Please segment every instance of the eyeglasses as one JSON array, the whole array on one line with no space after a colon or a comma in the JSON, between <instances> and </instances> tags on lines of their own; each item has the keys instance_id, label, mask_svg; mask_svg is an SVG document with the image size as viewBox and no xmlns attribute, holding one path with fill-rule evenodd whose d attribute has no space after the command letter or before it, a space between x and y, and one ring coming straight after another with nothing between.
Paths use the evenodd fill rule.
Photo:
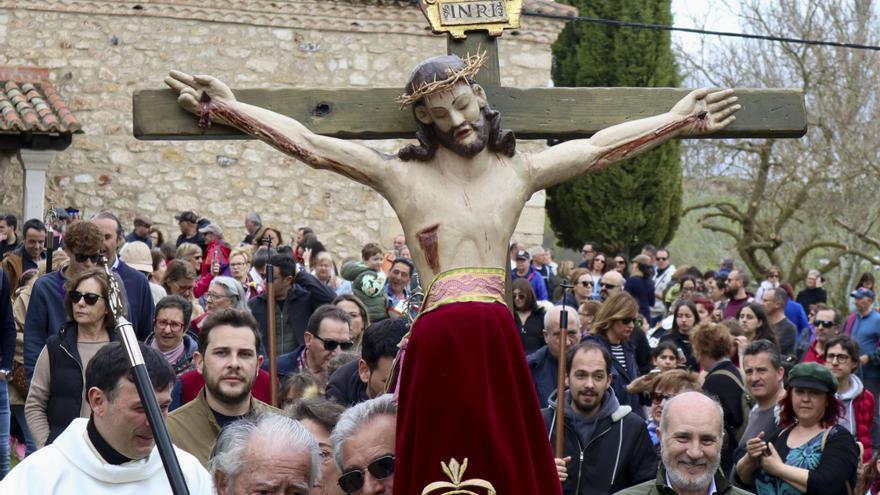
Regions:
<instances>
[{"instance_id":1,"label":"eyeglasses","mask_svg":"<svg viewBox=\"0 0 880 495\"><path fill-rule=\"evenodd\" d=\"M659 261L664 261L668 260L668 257L657 257L656 260Z\"/></svg>"},{"instance_id":2,"label":"eyeglasses","mask_svg":"<svg viewBox=\"0 0 880 495\"><path fill-rule=\"evenodd\" d=\"M594 285L592 281L581 281L580 284L581 286L586 287L593 287L593 285Z\"/></svg>"},{"instance_id":3,"label":"eyeglasses","mask_svg":"<svg viewBox=\"0 0 880 495\"><path fill-rule=\"evenodd\" d=\"M174 331L178 331L182 329L184 325L183 322L174 321L165 319L155 319L155 327L160 328L170 327Z\"/></svg>"},{"instance_id":4,"label":"eyeglasses","mask_svg":"<svg viewBox=\"0 0 880 495\"><path fill-rule=\"evenodd\" d=\"M374 460L364 469L356 469L350 470L342 474L338 480L338 484L343 491L348 494L354 493L362 489L365 481L365 474L368 470L372 476L378 480L386 479L394 474L395 455L385 455Z\"/></svg>"},{"instance_id":5,"label":"eyeglasses","mask_svg":"<svg viewBox=\"0 0 880 495\"><path fill-rule=\"evenodd\" d=\"M815 320L814 324L815 323L816 327L832 328L836 325L833 321L821 320Z\"/></svg>"},{"instance_id":6,"label":"eyeglasses","mask_svg":"<svg viewBox=\"0 0 880 495\"><path fill-rule=\"evenodd\" d=\"M527 297L523 294L514 294L513 297L516 300L525 300L526 298Z\"/></svg>"},{"instance_id":7,"label":"eyeglasses","mask_svg":"<svg viewBox=\"0 0 880 495\"><path fill-rule=\"evenodd\" d=\"M591 254L594 252L591 250L581 250L582 254Z\"/></svg>"},{"instance_id":8,"label":"eyeglasses","mask_svg":"<svg viewBox=\"0 0 880 495\"><path fill-rule=\"evenodd\" d=\"M94 293L82 293L78 291L69 291L69 297L74 304L78 304L81 299L85 299L86 305L92 306L96 304L98 300L102 298L102 296L98 294Z\"/></svg>"},{"instance_id":9,"label":"eyeglasses","mask_svg":"<svg viewBox=\"0 0 880 495\"><path fill-rule=\"evenodd\" d=\"M209 292L205 294L206 301L207 300L224 298L228 298L235 297L232 295L225 295Z\"/></svg>"},{"instance_id":10,"label":"eyeglasses","mask_svg":"<svg viewBox=\"0 0 880 495\"><path fill-rule=\"evenodd\" d=\"M351 349L354 343L350 342L339 342L337 341L324 339L317 335L314 335L314 337L322 342L325 350L330 352L335 351L338 347L343 351L347 351Z\"/></svg>"},{"instance_id":11,"label":"eyeglasses","mask_svg":"<svg viewBox=\"0 0 880 495\"><path fill-rule=\"evenodd\" d=\"M618 286L618 285L606 283L600 283L601 288L606 289L614 289L620 286Z\"/></svg>"},{"instance_id":12,"label":"eyeglasses","mask_svg":"<svg viewBox=\"0 0 880 495\"><path fill-rule=\"evenodd\" d=\"M768 278L778 278L779 276L779 274L777 273L770 273L768 276Z\"/></svg>"},{"instance_id":13,"label":"eyeglasses","mask_svg":"<svg viewBox=\"0 0 880 495\"><path fill-rule=\"evenodd\" d=\"M630 325L635 323L637 319L633 318L624 318L619 320L618 321L625 325Z\"/></svg>"},{"instance_id":14,"label":"eyeglasses","mask_svg":"<svg viewBox=\"0 0 880 495\"><path fill-rule=\"evenodd\" d=\"M850 361L850 356L847 354L840 354L826 353L826 361L829 362L837 361L843 363Z\"/></svg>"},{"instance_id":15,"label":"eyeglasses","mask_svg":"<svg viewBox=\"0 0 880 495\"><path fill-rule=\"evenodd\" d=\"M625 260L619 259L620 260L615 260L617 265L621 265L622 266L626 264L626 262Z\"/></svg>"},{"instance_id":16,"label":"eyeglasses","mask_svg":"<svg viewBox=\"0 0 880 495\"><path fill-rule=\"evenodd\" d=\"M656 403L660 403L664 401L664 400L668 400L672 398L674 395L670 394L666 394L656 393L656 392L651 394L651 398L652 402Z\"/></svg>"},{"instance_id":17,"label":"eyeglasses","mask_svg":"<svg viewBox=\"0 0 880 495\"><path fill-rule=\"evenodd\" d=\"M102 262L104 257L101 253L90 255L74 254L75 262L81 263L85 263L86 261L90 261L95 264L98 264Z\"/></svg>"}]
</instances>

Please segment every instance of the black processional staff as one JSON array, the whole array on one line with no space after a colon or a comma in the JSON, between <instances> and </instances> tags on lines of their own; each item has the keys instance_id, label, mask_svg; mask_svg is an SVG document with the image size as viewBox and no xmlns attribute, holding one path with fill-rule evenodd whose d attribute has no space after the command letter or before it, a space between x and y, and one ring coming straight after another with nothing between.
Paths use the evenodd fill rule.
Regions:
<instances>
[{"instance_id":1,"label":"black processional staff","mask_svg":"<svg viewBox=\"0 0 880 495\"><path fill-rule=\"evenodd\" d=\"M567 372L566 368L567 364L566 357L568 318L567 306L565 304L569 290L574 286L566 282L561 282L560 285L563 289L563 300L562 310L560 314L560 341L559 345L556 408L555 433L555 453L558 458L564 458L563 446L564 444L564 385Z\"/></svg>"},{"instance_id":2,"label":"black processional staff","mask_svg":"<svg viewBox=\"0 0 880 495\"><path fill-rule=\"evenodd\" d=\"M146 413L155 442L167 476L174 495L188 495L189 491L161 412L132 324L125 317L125 311L118 279L112 270L105 255L104 260L104 267L109 279L109 299L108 304L116 319L116 330L119 341L124 346L136 387L142 404Z\"/></svg>"},{"instance_id":3,"label":"black processional staff","mask_svg":"<svg viewBox=\"0 0 880 495\"><path fill-rule=\"evenodd\" d=\"M51 273L53 265L54 237L54 231L53 226L57 218L56 212L52 202L49 202L49 207L44 217L44 222L47 229L46 258L46 266L45 273Z\"/></svg>"},{"instance_id":4,"label":"black processional staff","mask_svg":"<svg viewBox=\"0 0 880 495\"><path fill-rule=\"evenodd\" d=\"M267 310L267 347L269 361L270 387L270 402L273 407L278 407L277 364L276 321L274 279L274 268L272 260L271 236L265 236L264 242L267 248L267 252L268 258L266 266Z\"/></svg>"}]
</instances>

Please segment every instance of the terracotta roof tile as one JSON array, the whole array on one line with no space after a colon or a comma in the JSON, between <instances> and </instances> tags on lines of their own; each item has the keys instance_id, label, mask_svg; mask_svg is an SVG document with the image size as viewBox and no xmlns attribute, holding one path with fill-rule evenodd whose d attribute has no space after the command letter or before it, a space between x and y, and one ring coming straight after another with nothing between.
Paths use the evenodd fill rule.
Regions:
<instances>
[{"instance_id":1,"label":"terracotta roof tile","mask_svg":"<svg viewBox=\"0 0 880 495\"><path fill-rule=\"evenodd\" d=\"M563 4L552 0L525 0L523 5L524 13L538 13L567 16L576 16L578 13L577 8L573 6Z\"/></svg>"},{"instance_id":2,"label":"terracotta roof tile","mask_svg":"<svg viewBox=\"0 0 880 495\"><path fill-rule=\"evenodd\" d=\"M0 67L0 133L4 134L29 132L34 133L82 133L81 125L51 84L47 81L48 71L39 69Z\"/></svg>"}]
</instances>

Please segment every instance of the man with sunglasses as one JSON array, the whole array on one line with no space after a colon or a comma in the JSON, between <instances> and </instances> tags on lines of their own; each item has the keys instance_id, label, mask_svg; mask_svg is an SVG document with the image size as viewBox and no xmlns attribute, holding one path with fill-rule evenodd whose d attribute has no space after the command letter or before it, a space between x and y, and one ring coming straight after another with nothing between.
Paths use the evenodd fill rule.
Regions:
<instances>
[{"instance_id":1,"label":"man with sunglasses","mask_svg":"<svg viewBox=\"0 0 880 495\"><path fill-rule=\"evenodd\" d=\"M69 225L65 234L64 253L69 257L68 266L59 270L55 270L40 277L34 284L27 310L24 326L27 330L24 335L23 357L28 380L30 380L39 355L49 336L57 333L68 320L64 305L65 283L83 271L92 268L98 267L102 261L103 237L101 230L92 223L77 221Z\"/></svg>"},{"instance_id":2,"label":"man with sunglasses","mask_svg":"<svg viewBox=\"0 0 880 495\"><path fill-rule=\"evenodd\" d=\"M826 342L840 334L841 326L840 328L841 319L840 312L836 309L827 307L824 303L819 303L819 308L816 313L813 322L814 326L815 338L800 362L815 362L824 365L825 361Z\"/></svg>"},{"instance_id":3,"label":"man with sunglasses","mask_svg":"<svg viewBox=\"0 0 880 495\"><path fill-rule=\"evenodd\" d=\"M345 494L371 495L380 494L393 495L395 456L395 441L397 410L397 405L392 395L387 394L354 406L343 413L331 435L331 440L337 466L342 474L337 482Z\"/></svg>"},{"instance_id":4,"label":"man with sunglasses","mask_svg":"<svg viewBox=\"0 0 880 495\"><path fill-rule=\"evenodd\" d=\"M327 365L331 358L343 351L349 351L353 345L350 332L351 318L348 313L334 305L328 304L317 308L309 319L304 336L305 343L293 351L279 356L277 360L277 374L282 381L290 374L301 372L312 374L319 378L325 384L328 378ZM268 368L268 364L264 364L264 368Z\"/></svg>"},{"instance_id":5,"label":"man with sunglasses","mask_svg":"<svg viewBox=\"0 0 880 495\"><path fill-rule=\"evenodd\" d=\"M619 272L612 270L603 274L600 280L600 288L599 292L601 301L606 301L610 295L617 291L623 290L625 279Z\"/></svg>"},{"instance_id":6,"label":"man with sunglasses","mask_svg":"<svg viewBox=\"0 0 880 495\"><path fill-rule=\"evenodd\" d=\"M664 300L665 293L673 284L673 278L676 268L670 261L670 253L667 247L657 250L655 258L656 262L653 278L655 294L655 304L651 307L650 314L651 318L650 322L652 325L663 318L666 314L667 309Z\"/></svg>"},{"instance_id":7,"label":"man with sunglasses","mask_svg":"<svg viewBox=\"0 0 880 495\"><path fill-rule=\"evenodd\" d=\"M259 354L261 338L256 321L248 311L225 309L210 315L204 321L199 338L198 350L193 356L193 363L196 369L204 378L205 386L196 398L172 412L166 419L168 430L175 445L193 455L206 467L213 446L223 426L250 414L256 414L266 411L279 412L278 410L254 398L251 393L264 357Z\"/></svg>"}]
</instances>

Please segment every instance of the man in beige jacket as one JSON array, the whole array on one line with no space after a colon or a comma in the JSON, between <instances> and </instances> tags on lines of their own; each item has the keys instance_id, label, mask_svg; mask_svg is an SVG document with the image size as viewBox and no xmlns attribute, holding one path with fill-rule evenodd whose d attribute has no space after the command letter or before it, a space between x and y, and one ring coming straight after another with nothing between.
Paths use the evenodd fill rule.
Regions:
<instances>
[{"instance_id":1,"label":"man in beige jacket","mask_svg":"<svg viewBox=\"0 0 880 495\"><path fill-rule=\"evenodd\" d=\"M204 376L205 386L197 398L171 413L166 419L166 425L175 445L193 455L206 467L212 449L222 427L246 415L268 411L280 413L280 411L252 397L251 392L264 357L259 354L261 338L257 323L253 316L246 311L227 309L210 315L204 321L199 338L199 350L192 356L195 367Z\"/></svg>"}]
</instances>

